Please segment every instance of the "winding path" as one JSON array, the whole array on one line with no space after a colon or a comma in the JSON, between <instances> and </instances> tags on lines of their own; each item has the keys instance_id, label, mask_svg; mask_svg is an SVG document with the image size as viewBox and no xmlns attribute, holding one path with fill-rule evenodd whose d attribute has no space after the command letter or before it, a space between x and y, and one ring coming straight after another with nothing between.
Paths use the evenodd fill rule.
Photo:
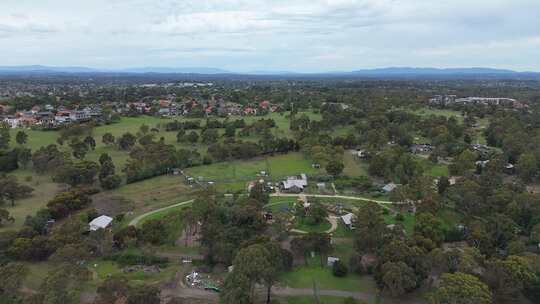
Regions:
<instances>
[{"instance_id":1,"label":"winding path","mask_svg":"<svg viewBox=\"0 0 540 304\"><path fill-rule=\"evenodd\" d=\"M350 196L336 195L311 194L302 193L298 194L290 193L283 193L279 192L281 193L273 193L269 195L272 197L297 197L302 196L309 197L330 198L337 198L355 200L370 202L374 202L380 204L401 204L398 202L384 201L363 197Z\"/></svg>"},{"instance_id":2,"label":"winding path","mask_svg":"<svg viewBox=\"0 0 540 304\"><path fill-rule=\"evenodd\" d=\"M141 220L150 215L169 209L193 203L194 201L192 198L191 200L185 201L178 203L165 207L153 210L149 212L140 215L130 221L129 225L132 226L136 226Z\"/></svg>"}]
</instances>

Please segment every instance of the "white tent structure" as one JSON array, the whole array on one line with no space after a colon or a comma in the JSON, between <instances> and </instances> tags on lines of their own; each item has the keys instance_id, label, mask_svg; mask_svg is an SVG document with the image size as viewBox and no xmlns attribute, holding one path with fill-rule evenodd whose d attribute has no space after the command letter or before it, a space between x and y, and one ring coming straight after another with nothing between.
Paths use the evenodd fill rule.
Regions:
<instances>
[{"instance_id":1,"label":"white tent structure","mask_svg":"<svg viewBox=\"0 0 540 304\"><path fill-rule=\"evenodd\" d=\"M105 215L102 215L94 219L89 223L89 227L90 231L95 231L99 229L104 229L108 227L111 223L113 220L114 219L110 217Z\"/></svg>"}]
</instances>

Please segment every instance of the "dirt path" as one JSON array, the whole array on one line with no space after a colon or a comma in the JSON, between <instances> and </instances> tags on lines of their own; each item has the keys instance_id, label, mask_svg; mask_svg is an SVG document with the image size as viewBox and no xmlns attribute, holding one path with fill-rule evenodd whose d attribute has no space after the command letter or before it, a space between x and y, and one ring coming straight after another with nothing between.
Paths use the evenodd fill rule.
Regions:
<instances>
[{"instance_id":1,"label":"dirt path","mask_svg":"<svg viewBox=\"0 0 540 304\"><path fill-rule=\"evenodd\" d=\"M339 198L346 199L363 201L370 202L374 202L380 204L386 205L393 204L404 204L399 202L384 201L363 197L350 196L336 195L311 194L307 194L301 193L303 194L283 193L274 193L269 196L276 197L298 197L303 196L308 197L329 198Z\"/></svg>"},{"instance_id":2,"label":"dirt path","mask_svg":"<svg viewBox=\"0 0 540 304\"><path fill-rule=\"evenodd\" d=\"M131 226L135 226L144 218L148 216L162 211L165 210L181 206L186 205L193 203L194 199L182 202L165 207L154 210L151 211L140 215L133 219L129 224Z\"/></svg>"},{"instance_id":3,"label":"dirt path","mask_svg":"<svg viewBox=\"0 0 540 304\"><path fill-rule=\"evenodd\" d=\"M325 233L329 233L327 234L334 232L338 227L338 217L333 215L331 215L326 219L330 222L331 226L332 227L325 231Z\"/></svg>"}]
</instances>

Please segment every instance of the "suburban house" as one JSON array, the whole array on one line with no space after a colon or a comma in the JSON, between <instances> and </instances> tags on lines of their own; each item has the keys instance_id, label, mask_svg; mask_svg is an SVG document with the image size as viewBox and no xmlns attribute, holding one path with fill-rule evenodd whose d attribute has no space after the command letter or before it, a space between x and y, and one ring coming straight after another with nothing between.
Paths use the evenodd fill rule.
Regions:
<instances>
[{"instance_id":1,"label":"suburban house","mask_svg":"<svg viewBox=\"0 0 540 304\"><path fill-rule=\"evenodd\" d=\"M345 226L350 229L353 230L355 229L354 225L355 215L352 213L348 213L344 215L340 217L341 218Z\"/></svg>"},{"instance_id":2,"label":"suburban house","mask_svg":"<svg viewBox=\"0 0 540 304\"><path fill-rule=\"evenodd\" d=\"M89 230L91 231L95 231L99 229L103 229L107 228L112 222L113 220L114 219L110 217L105 215L102 215L92 220L89 224Z\"/></svg>"},{"instance_id":3,"label":"suburban house","mask_svg":"<svg viewBox=\"0 0 540 304\"><path fill-rule=\"evenodd\" d=\"M382 191L386 193L389 193L393 191L397 188L397 185L394 183L390 183L388 184L383 187L382 186Z\"/></svg>"},{"instance_id":4,"label":"suburban house","mask_svg":"<svg viewBox=\"0 0 540 304\"><path fill-rule=\"evenodd\" d=\"M286 192L297 193L299 193L303 191L305 187L307 187L308 183L306 174L302 174L299 176L292 176L281 182L281 189Z\"/></svg>"}]
</instances>

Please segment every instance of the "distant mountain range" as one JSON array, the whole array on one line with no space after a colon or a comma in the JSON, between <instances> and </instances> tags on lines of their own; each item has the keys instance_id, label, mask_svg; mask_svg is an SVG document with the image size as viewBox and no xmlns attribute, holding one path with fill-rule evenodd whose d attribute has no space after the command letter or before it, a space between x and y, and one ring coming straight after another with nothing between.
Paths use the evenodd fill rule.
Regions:
<instances>
[{"instance_id":1,"label":"distant mountain range","mask_svg":"<svg viewBox=\"0 0 540 304\"><path fill-rule=\"evenodd\" d=\"M507 76L515 77L524 76L531 76L540 77L540 72L521 72L505 69L498 69L477 67L469 68L426 68L404 67L394 67L348 71L312 73L303 73L287 71L265 71L235 72L217 68L205 67L188 67L184 68L168 67L140 67L121 69L101 69L75 66L71 67L62 67L35 65L27 66L0 66L0 74L56 74L63 73L67 74L71 73L75 74L88 73L155 74L191 74L210 75L229 74L242 75L305 76L334 76L375 77L435 77L458 76L498 76L502 77Z\"/></svg>"}]
</instances>

